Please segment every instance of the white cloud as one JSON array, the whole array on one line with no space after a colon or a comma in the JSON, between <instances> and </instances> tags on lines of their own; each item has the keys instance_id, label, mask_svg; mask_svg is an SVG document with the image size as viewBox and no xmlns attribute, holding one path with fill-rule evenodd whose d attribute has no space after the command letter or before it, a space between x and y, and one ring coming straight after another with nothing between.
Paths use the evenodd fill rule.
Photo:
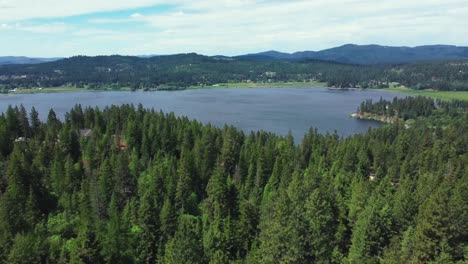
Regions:
<instances>
[{"instance_id":1,"label":"white cloud","mask_svg":"<svg viewBox=\"0 0 468 264\"><path fill-rule=\"evenodd\" d=\"M195 10L201 12L178 12L136 18L151 26L171 33L171 40L162 37L146 41L148 47L175 52L177 48L197 51L214 55L221 46L225 52L231 54L259 51L279 47L285 51L290 51L327 48L331 45L337 45L347 43L369 43L403 45L435 44L434 41L442 43L468 43L468 37L463 24L468 24L468 17L463 14L447 14L451 10L468 6L468 2L455 0L440 1L432 0L427 1L387 0L377 2L369 0L329 0L278 2L264 2L260 4L254 1L219 1L215 4L210 0L189 2L183 6L188 10Z\"/></svg>"},{"instance_id":2,"label":"white cloud","mask_svg":"<svg viewBox=\"0 0 468 264\"><path fill-rule=\"evenodd\" d=\"M133 19L127 18L120 19L110 18L91 18L93 19L89 19L88 22L94 24L111 24L126 23L131 21Z\"/></svg>"},{"instance_id":3,"label":"white cloud","mask_svg":"<svg viewBox=\"0 0 468 264\"><path fill-rule=\"evenodd\" d=\"M1 29L6 30L24 31L28 32L37 33L50 34L63 33L68 31L72 29L72 27L63 23L48 23L36 25L17 23L11 24L7 24L5 23L1 25Z\"/></svg>"},{"instance_id":4,"label":"white cloud","mask_svg":"<svg viewBox=\"0 0 468 264\"><path fill-rule=\"evenodd\" d=\"M85 50L87 54L163 54L195 51L206 54L225 54L229 55L273 49L291 52L299 50L316 50L346 43L400 45L415 45L445 43L449 44L468 45L468 35L466 31L468 2L464 0L298 0L285 1L273 0L256 1L252 0L136 0L132 1L116 0L111 1L99 0L44 0L38 1L34 0L0 0L0 5L10 6L7 10L0 8L0 23L6 23L0 29L12 29L11 25L18 21L35 18L65 17L74 15L126 9L162 4L177 4L175 10L160 14L134 13L126 17L110 18L103 14L101 18L90 19L86 24L71 26L56 24L21 26L22 30L28 30L32 32L58 34L66 32L76 39L66 40L75 44L66 44L61 52L71 55ZM123 24L133 22L129 28Z\"/></svg>"},{"instance_id":5,"label":"white cloud","mask_svg":"<svg viewBox=\"0 0 468 264\"><path fill-rule=\"evenodd\" d=\"M145 17L141 14L139 13L138 13L132 13L134 14L130 15L130 18L137 19Z\"/></svg>"},{"instance_id":6,"label":"white cloud","mask_svg":"<svg viewBox=\"0 0 468 264\"><path fill-rule=\"evenodd\" d=\"M83 37L96 36L114 35L118 35L119 33L118 31L110 30L99 29L93 28L89 28L91 29L80 29L71 33L73 34L71 35Z\"/></svg>"},{"instance_id":7,"label":"white cloud","mask_svg":"<svg viewBox=\"0 0 468 264\"><path fill-rule=\"evenodd\" d=\"M126 0L48 0L3 0L0 4L0 20L5 22L41 18L49 18L66 17L75 15L79 15L91 13L112 11L143 7L167 3L171 3L169 1L161 0L134 0L130 1Z\"/></svg>"}]
</instances>

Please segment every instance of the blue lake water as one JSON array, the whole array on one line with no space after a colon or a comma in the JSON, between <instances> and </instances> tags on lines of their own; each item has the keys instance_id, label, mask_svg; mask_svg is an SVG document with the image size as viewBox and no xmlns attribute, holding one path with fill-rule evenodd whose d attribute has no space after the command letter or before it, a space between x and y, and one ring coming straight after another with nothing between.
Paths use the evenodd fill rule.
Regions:
<instances>
[{"instance_id":1,"label":"blue lake water","mask_svg":"<svg viewBox=\"0 0 468 264\"><path fill-rule=\"evenodd\" d=\"M22 104L29 110L33 106L37 109L42 119L46 119L48 111L52 108L61 117L76 104L102 108L107 105L136 104L141 104L147 108L152 108L166 112L173 112L177 115L186 116L204 123L210 123L217 126L222 126L226 124L233 125L247 132L261 130L274 132L281 135L285 135L290 131L296 140L301 140L304 134L312 127L316 128L323 133L337 131L339 135L344 136L365 132L371 127L375 128L383 125L378 122L366 120L357 120L350 117L362 101L366 99L377 100L381 97L385 99L391 99L396 96L404 96L400 94L375 91L345 91L329 90L325 88L264 88L208 89L173 91L141 92L90 92L27 94L18 94L0 95L0 111L4 112L9 105L17 105Z\"/></svg>"}]
</instances>

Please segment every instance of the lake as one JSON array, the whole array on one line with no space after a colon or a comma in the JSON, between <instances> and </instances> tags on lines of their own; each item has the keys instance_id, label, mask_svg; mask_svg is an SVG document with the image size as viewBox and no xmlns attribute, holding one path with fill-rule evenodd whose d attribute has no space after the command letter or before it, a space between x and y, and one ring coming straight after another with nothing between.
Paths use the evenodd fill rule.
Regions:
<instances>
[{"instance_id":1,"label":"lake","mask_svg":"<svg viewBox=\"0 0 468 264\"><path fill-rule=\"evenodd\" d=\"M16 94L0 95L0 111L4 112L9 105L17 105L22 104L29 110L33 106L37 109L42 120L46 119L50 107L61 117L76 104L87 106L98 106L102 108L107 105L134 104L141 104L145 107L170 112L206 123L221 126L225 124L233 125L247 132L261 130L274 132L281 135L286 135L290 130L296 141L300 141L305 133L312 127L316 128L322 133L337 131L339 135L344 136L365 132L371 127L375 128L381 126L379 122L367 120L358 120L350 117L351 113L355 112L359 104L366 99L378 100L379 98L390 99L401 94L383 92L370 90L360 91L351 90L347 91L329 90L325 88L308 88L235 88L205 89L177 91L137 92L94 92L23 94Z\"/></svg>"}]
</instances>

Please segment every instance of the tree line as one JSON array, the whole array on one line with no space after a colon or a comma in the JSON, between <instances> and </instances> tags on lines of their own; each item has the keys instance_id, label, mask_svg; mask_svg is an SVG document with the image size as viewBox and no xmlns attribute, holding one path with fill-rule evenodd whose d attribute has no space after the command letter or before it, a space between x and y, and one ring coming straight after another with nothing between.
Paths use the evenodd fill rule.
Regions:
<instances>
[{"instance_id":1,"label":"tree line","mask_svg":"<svg viewBox=\"0 0 468 264\"><path fill-rule=\"evenodd\" d=\"M0 85L3 89L68 86L93 89L114 89L129 88L134 90L139 89L182 89L192 86L207 86L222 83L254 82L258 83L281 82L306 82L317 81L327 83L329 87L348 88L385 88L391 86L404 86L415 89L454 90L468 90L468 64L467 60L434 62L424 62L412 64L396 65L377 65L369 66L346 64L314 60L292 61L246 59L215 56L211 57L194 54L180 54L175 55L144 58L125 56L102 56L92 57L78 56L57 61L33 65L8 65L0 66Z\"/></svg>"},{"instance_id":2,"label":"tree line","mask_svg":"<svg viewBox=\"0 0 468 264\"><path fill-rule=\"evenodd\" d=\"M468 118L466 104L448 103L428 115L450 116L453 110L458 112L442 127L424 117L426 112L417 112L417 122L410 128L405 128L402 123L390 124L361 135L342 138L335 134L321 134L312 128L297 145L291 135L280 137L264 131L245 133L230 126L220 128L133 105L110 106L103 109L75 106L62 120L51 110L43 123L34 107L28 114L23 106L10 107L0 118L0 263L398 263L465 263L468 259L468 148ZM414 99L407 98L386 102L392 107L411 108ZM430 101L416 99L423 106ZM378 103L365 106L379 108Z\"/></svg>"}]
</instances>

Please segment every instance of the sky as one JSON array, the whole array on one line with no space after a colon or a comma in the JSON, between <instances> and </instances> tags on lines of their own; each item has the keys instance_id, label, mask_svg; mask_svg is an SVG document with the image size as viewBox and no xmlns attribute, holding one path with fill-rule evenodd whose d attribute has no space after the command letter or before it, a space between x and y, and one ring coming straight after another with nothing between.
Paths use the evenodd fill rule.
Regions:
<instances>
[{"instance_id":1,"label":"sky","mask_svg":"<svg viewBox=\"0 0 468 264\"><path fill-rule=\"evenodd\" d=\"M157 55L194 52L207 55L236 55L271 50L290 52L309 50L320 50L350 43L357 44L376 44L392 46L411 46L441 44L468 46L468 0L0 0L0 56L63 57L78 55Z\"/></svg>"}]
</instances>

